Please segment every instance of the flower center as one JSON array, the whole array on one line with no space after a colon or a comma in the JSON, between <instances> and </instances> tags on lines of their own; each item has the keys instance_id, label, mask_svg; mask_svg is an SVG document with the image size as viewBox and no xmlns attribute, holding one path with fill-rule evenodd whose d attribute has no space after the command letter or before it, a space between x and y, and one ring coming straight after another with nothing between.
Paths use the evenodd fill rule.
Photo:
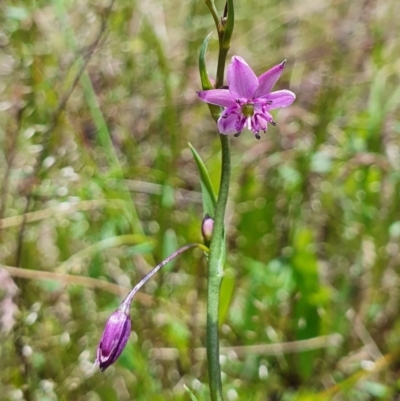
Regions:
<instances>
[{"instance_id":1,"label":"flower center","mask_svg":"<svg viewBox=\"0 0 400 401\"><path fill-rule=\"evenodd\" d=\"M242 110L243 115L247 117L252 117L254 113L254 105L252 104L246 103L248 104L243 105L241 110Z\"/></svg>"}]
</instances>

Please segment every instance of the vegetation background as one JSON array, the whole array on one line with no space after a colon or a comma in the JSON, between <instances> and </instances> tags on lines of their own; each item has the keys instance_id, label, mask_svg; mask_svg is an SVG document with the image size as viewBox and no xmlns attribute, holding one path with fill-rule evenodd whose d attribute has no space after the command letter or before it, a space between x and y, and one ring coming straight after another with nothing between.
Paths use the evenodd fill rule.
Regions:
<instances>
[{"instance_id":1,"label":"vegetation background","mask_svg":"<svg viewBox=\"0 0 400 401\"><path fill-rule=\"evenodd\" d=\"M168 1L115 0L111 7L107 0L7 0L0 3L0 305L0 399L17 401L190 400L187 385L199 400L208 400L207 374L204 357L206 276L204 255L199 251L185 254L158 274L138 295L132 309L133 329L129 344L119 360L102 375L93 365L96 347L107 318L125 294L149 269L181 245L201 241L202 210L199 177L187 142L191 142L204 159L217 189L220 169L219 139L206 106L197 100L195 91L200 89L197 64L199 48L214 24L202 0ZM230 54L243 56L258 74L287 58L287 67L276 88L293 90L298 96L293 106L274 115L279 123L257 142L249 131L232 140L233 169L228 218L228 263L222 289L221 330L223 383L226 400L400 400L400 257L400 80L399 1L360 0L264 1L236 1L236 23ZM215 32L207 55L210 75L215 74L217 39ZM217 0L217 7L221 13L225 3Z\"/></svg>"}]
</instances>

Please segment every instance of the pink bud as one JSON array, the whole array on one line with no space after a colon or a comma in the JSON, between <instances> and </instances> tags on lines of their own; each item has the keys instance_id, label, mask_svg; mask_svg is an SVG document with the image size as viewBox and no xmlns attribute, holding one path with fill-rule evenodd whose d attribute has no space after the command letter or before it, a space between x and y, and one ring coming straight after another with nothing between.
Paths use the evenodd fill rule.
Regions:
<instances>
[{"instance_id":1,"label":"pink bud","mask_svg":"<svg viewBox=\"0 0 400 401\"><path fill-rule=\"evenodd\" d=\"M208 214L206 214L202 222L202 228L201 226L202 231L202 234L205 241L209 242L211 239L213 229L214 221Z\"/></svg>"}]
</instances>

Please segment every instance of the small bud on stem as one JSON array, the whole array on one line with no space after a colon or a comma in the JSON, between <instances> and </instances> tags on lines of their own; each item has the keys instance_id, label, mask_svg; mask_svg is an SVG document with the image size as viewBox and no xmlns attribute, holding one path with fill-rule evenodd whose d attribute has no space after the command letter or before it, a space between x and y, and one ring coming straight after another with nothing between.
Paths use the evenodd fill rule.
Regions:
<instances>
[{"instance_id":1,"label":"small bud on stem","mask_svg":"<svg viewBox=\"0 0 400 401\"><path fill-rule=\"evenodd\" d=\"M207 214L206 214L202 222L202 226L201 228L203 237L205 241L205 242L209 242L211 239L214 224L214 220Z\"/></svg>"}]
</instances>

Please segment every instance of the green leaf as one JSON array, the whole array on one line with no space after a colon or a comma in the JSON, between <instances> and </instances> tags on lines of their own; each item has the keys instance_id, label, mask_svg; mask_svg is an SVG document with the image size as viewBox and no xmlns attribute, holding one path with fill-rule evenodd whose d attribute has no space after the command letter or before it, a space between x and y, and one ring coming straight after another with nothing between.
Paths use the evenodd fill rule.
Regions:
<instances>
[{"instance_id":1,"label":"green leaf","mask_svg":"<svg viewBox=\"0 0 400 401\"><path fill-rule=\"evenodd\" d=\"M29 13L27 9L23 7L8 6L5 11L6 17L15 20L22 21L28 18L29 17Z\"/></svg>"},{"instance_id":2,"label":"green leaf","mask_svg":"<svg viewBox=\"0 0 400 401\"><path fill-rule=\"evenodd\" d=\"M227 0L228 13L223 37L223 42L222 44L223 48L228 49L230 48L230 44L233 31L234 27L234 11L233 0Z\"/></svg>"},{"instance_id":3,"label":"green leaf","mask_svg":"<svg viewBox=\"0 0 400 401\"><path fill-rule=\"evenodd\" d=\"M297 340L301 340L311 338L320 335L321 325L321 317L318 309L324 307L327 301L327 297L319 281L318 268L318 263L315 251L315 242L313 232L309 227L300 227L294 232L293 243L293 255L290 260L296 284L296 289L301 295L294 308L294 318L293 322ZM301 376L305 379L311 376L314 361L317 355L315 351L303 352L296 357Z\"/></svg>"},{"instance_id":4,"label":"green leaf","mask_svg":"<svg viewBox=\"0 0 400 401\"><path fill-rule=\"evenodd\" d=\"M207 72L205 60L205 56L208 46L209 41L211 37L212 33L210 33L204 40L200 50L199 59L199 65L200 77L202 85L203 90L206 90L213 89L213 86L210 80Z\"/></svg>"},{"instance_id":5,"label":"green leaf","mask_svg":"<svg viewBox=\"0 0 400 401\"><path fill-rule=\"evenodd\" d=\"M220 327L225 321L234 293L235 286L236 282L236 278L234 272L233 274L233 269L226 269L222 280L220 294L219 317L220 315L219 324Z\"/></svg>"},{"instance_id":6,"label":"green leaf","mask_svg":"<svg viewBox=\"0 0 400 401\"><path fill-rule=\"evenodd\" d=\"M201 182L202 194L202 198L203 208L204 214L208 214L212 218L214 217L216 202L216 196L212 188L211 180L207 169L203 161L198 153L193 146L189 142L189 146L191 150L197 165L199 171Z\"/></svg>"},{"instance_id":7,"label":"green leaf","mask_svg":"<svg viewBox=\"0 0 400 401\"><path fill-rule=\"evenodd\" d=\"M203 90L209 90L214 88L210 80L207 70L205 60L205 56L210 38L212 33L210 33L205 39L202 44L199 56L199 69L201 82ZM209 109L212 116L216 122L221 113L221 109L219 106L208 104Z\"/></svg>"},{"instance_id":8,"label":"green leaf","mask_svg":"<svg viewBox=\"0 0 400 401\"><path fill-rule=\"evenodd\" d=\"M176 232L172 229L167 229L164 234L162 244L162 255L163 259L165 259L170 255L179 247L177 239ZM176 260L172 260L168 265L163 268L164 273L165 272L169 272L173 270L176 263Z\"/></svg>"},{"instance_id":9,"label":"green leaf","mask_svg":"<svg viewBox=\"0 0 400 401\"><path fill-rule=\"evenodd\" d=\"M184 384L185 391L186 390L189 394L190 396L192 401L198 401L197 397L196 397L190 389Z\"/></svg>"}]
</instances>

